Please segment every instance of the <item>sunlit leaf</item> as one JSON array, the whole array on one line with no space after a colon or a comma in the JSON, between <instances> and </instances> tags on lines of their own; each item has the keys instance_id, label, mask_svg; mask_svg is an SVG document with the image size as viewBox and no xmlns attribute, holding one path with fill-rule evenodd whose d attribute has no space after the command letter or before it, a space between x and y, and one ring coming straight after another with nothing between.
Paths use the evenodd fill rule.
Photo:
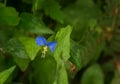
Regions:
<instances>
[{"instance_id":1,"label":"sunlit leaf","mask_svg":"<svg viewBox=\"0 0 120 84\"><path fill-rule=\"evenodd\" d=\"M8 78L14 70L15 68L15 66L14 66L10 68L1 72L0 73L0 84L4 84L4 83Z\"/></svg>"},{"instance_id":2,"label":"sunlit leaf","mask_svg":"<svg viewBox=\"0 0 120 84\"><path fill-rule=\"evenodd\" d=\"M24 37L26 36L22 37L24 36L20 37L19 39L24 46L26 51L28 55L31 60L34 60L35 57L40 49L40 47L36 44L35 39L36 38Z\"/></svg>"},{"instance_id":3,"label":"sunlit leaf","mask_svg":"<svg viewBox=\"0 0 120 84\"><path fill-rule=\"evenodd\" d=\"M57 42L57 46L54 53L54 57L58 64L61 60L61 59L65 61L68 60L69 56L70 58L70 36L72 29L72 28L69 24L67 27L63 28L57 33L56 38Z\"/></svg>"}]
</instances>

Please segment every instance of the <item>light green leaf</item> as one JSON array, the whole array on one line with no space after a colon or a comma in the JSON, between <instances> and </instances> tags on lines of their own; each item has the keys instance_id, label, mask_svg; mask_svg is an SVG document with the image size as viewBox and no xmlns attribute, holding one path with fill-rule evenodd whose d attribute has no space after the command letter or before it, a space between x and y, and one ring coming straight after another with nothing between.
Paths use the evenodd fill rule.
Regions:
<instances>
[{"instance_id":1,"label":"light green leaf","mask_svg":"<svg viewBox=\"0 0 120 84\"><path fill-rule=\"evenodd\" d=\"M52 30L45 26L45 25L41 19L40 18L33 15L29 13L22 13L20 16L21 18L19 26L22 30L32 33L39 34L53 34L54 32Z\"/></svg>"},{"instance_id":2,"label":"light green leaf","mask_svg":"<svg viewBox=\"0 0 120 84\"><path fill-rule=\"evenodd\" d=\"M35 39L33 38L27 37L23 36L25 37L20 37L19 39L22 43L24 46L28 55L31 60L35 60L34 59L36 55L40 49L39 45L38 47L36 43L35 44Z\"/></svg>"},{"instance_id":3,"label":"light green leaf","mask_svg":"<svg viewBox=\"0 0 120 84\"><path fill-rule=\"evenodd\" d=\"M58 79L57 84L69 84L68 81L68 79L66 69L64 63L63 64L62 62L60 67L62 68L59 68L58 73Z\"/></svg>"},{"instance_id":4,"label":"light green leaf","mask_svg":"<svg viewBox=\"0 0 120 84\"><path fill-rule=\"evenodd\" d=\"M104 84L104 76L102 71L99 65L97 64L90 66L84 73L82 77L81 84Z\"/></svg>"},{"instance_id":5,"label":"light green leaf","mask_svg":"<svg viewBox=\"0 0 120 84\"><path fill-rule=\"evenodd\" d=\"M63 28L57 33L56 38L57 42L57 46L54 53L54 57L58 64L60 64L58 63L62 60L61 59L65 61L67 61L70 56L70 36L72 29L72 28L69 24L67 27Z\"/></svg>"},{"instance_id":6,"label":"light green leaf","mask_svg":"<svg viewBox=\"0 0 120 84\"><path fill-rule=\"evenodd\" d=\"M4 84L4 83L8 78L14 70L15 68L15 66L12 67L4 71L0 72L0 84Z\"/></svg>"},{"instance_id":7,"label":"light green leaf","mask_svg":"<svg viewBox=\"0 0 120 84\"><path fill-rule=\"evenodd\" d=\"M0 24L10 25L14 26L18 24L19 22L18 12L14 9L16 8L10 7L1 7L0 10Z\"/></svg>"}]
</instances>

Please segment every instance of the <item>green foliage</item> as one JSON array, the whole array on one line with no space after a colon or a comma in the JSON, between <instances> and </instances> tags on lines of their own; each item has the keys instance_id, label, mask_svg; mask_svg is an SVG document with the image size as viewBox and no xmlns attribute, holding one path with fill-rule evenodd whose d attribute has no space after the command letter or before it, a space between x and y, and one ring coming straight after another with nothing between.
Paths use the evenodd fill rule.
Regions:
<instances>
[{"instance_id":1,"label":"green foliage","mask_svg":"<svg viewBox=\"0 0 120 84\"><path fill-rule=\"evenodd\" d=\"M40 49L41 48L37 46L35 42L35 39L27 37L23 36L25 37L19 37L20 40L24 46L26 51L27 52L30 59L33 60L34 60L34 59L36 55Z\"/></svg>"},{"instance_id":2,"label":"green foliage","mask_svg":"<svg viewBox=\"0 0 120 84\"><path fill-rule=\"evenodd\" d=\"M118 0L0 0L0 72L0 84L42 84L119 84L120 68L120 55L119 57L120 52L119 47L120 39L119 34L120 36L120 16L119 12L120 8L120 3L118 3ZM36 42L36 36L41 36L47 39L47 42L56 42L57 44L55 48L54 52L51 52L50 47L46 42L43 46L38 46ZM45 58L41 57L45 54ZM47 50L45 46L48 46ZM6 69L10 67L10 69Z\"/></svg>"},{"instance_id":3,"label":"green foliage","mask_svg":"<svg viewBox=\"0 0 120 84\"><path fill-rule=\"evenodd\" d=\"M5 70L2 72L0 72L0 84L4 84L5 82L14 70L15 68L15 66L14 66L10 68L6 70Z\"/></svg>"},{"instance_id":4,"label":"green foliage","mask_svg":"<svg viewBox=\"0 0 120 84\"><path fill-rule=\"evenodd\" d=\"M19 22L18 12L14 9L16 8L10 7L1 7L0 10L0 19L1 17L0 22L2 24L9 25L13 25L14 26L18 24Z\"/></svg>"},{"instance_id":5,"label":"green foliage","mask_svg":"<svg viewBox=\"0 0 120 84\"><path fill-rule=\"evenodd\" d=\"M32 73L34 78L33 78L30 80L35 79L32 81L35 81L35 84L53 84L54 81L56 77L56 67L57 67L55 59L54 60L53 56L49 55L50 54L46 55L46 56L45 60L43 57L42 59L40 54L38 54L36 58L32 63L32 68L33 72Z\"/></svg>"},{"instance_id":6,"label":"green foliage","mask_svg":"<svg viewBox=\"0 0 120 84\"><path fill-rule=\"evenodd\" d=\"M57 43L58 41L56 49L54 53L54 56L58 64L61 62L61 58L63 61L67 61L70 56L69 54L70 52L70 36L72 29L72 27L68 25L67 27L62 29L57 33L56 37Z\"/></svg>"},{"instance_id":7,"label":"green foliage","mask_svg":"<svg viewBox=\"0 0 120 84\"><path fill-rule=\"evenodd\" d=\"M104 77L101 69L99 65L95 64L96 65L93 65L87 69L83 75L81 83L82 81L82 84L104 84Z\"/></svg>"},{"instance_id":8,"label":"green foliage","mask_svg":"<svg viewBox=\"0 0 120 84\"><path fill-rule=\"evenodd\" d=\"M53 31L51 30L47 27L45 25L40 18L32 15L33 14L26 13L22 13L20 17L21 17L21 20L19 25L20 29L24 29L25 31L30 33L41 34L53 34ZM26 30L27 30L28 31L26 31Z\"/></svg>"}]
</instances>

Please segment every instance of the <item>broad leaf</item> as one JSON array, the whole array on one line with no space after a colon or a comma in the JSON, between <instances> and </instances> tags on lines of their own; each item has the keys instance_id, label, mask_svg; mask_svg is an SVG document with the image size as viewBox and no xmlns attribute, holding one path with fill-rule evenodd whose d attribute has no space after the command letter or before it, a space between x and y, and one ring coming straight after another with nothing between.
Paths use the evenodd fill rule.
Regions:
<instances>
[{"instance_id":1,"label":"broad leaf","mask_svg":"<svg viewBox=\"0 0 120 84\"><path fill-rule=\"evenodd\" d=\"M33 60L32 66L33 70L32 68L33 72L32 71L34 78L32 78L34 82L35 80L35 84L53 84L54 81L56 76L56 69L57 65L55 60L52 55L51 57L48 53L45 58L41 58L41 57L40 53L39 56L38 54L35 60Z\"/></svg>"},{"instance_id":2,"label":"broad leaf","mask_svg":"<svg viewBox=\"0 0 120 84\"><path fill-rule=\"evenodd\" d=\"M62 60L61 59L65 61L67 61L70 56L70 36L72 29L72 28L69 24L67 27L63 28L57 33L56 38L57 42L57 46L54 53L54 57L58 64L60 64L58 63Z\"/></svg>"},{"instance_id":3,"label":"broad leaf","mask_svg":"<svg viewBox=\"0 0 120 84\"><path fill-rule=\"evenodd\" d=\"M33 15L29 13L22 13L20 16L21 20L20 21L19 27L23 30L27 32L38 34L53 34L54 32L52 30L45 26L45 25L41 19L40 18Z\"/></svg>"},{"instance_id":4,"label":"broad leaf","mask_svg":"<svg viewBox=\"0 0 120 84\"><path fill-rule=\"evenodd\" d=\"M82 82L81 80L82 83L80 84L104 84L104 76L102 71L99 65L97 64L90 66L84 73L82 77Z\"/></svg>"},{"instance_id":5,"label":"broad leaf","mask_svg":"<svg viewBox=\"0 0 120 84\"><path fill-rule=\"evenodd\" d=\"M15 66L12 67L4 71L0 72L0 84L4 84L4 83L8 78L14 70L15 68Z\"/></svg>"},{"instance_id":6,"label":"broad leaf","mask_svg":"<svg viewBox=\"0 0 120 84\"><path fill-rule=\"evenodd\" d=\"M14 9L16 8L10 7L1 7L0 10L0 24L10 25L14 26L18 24L19 22L18 12Z\"/></svg>"},{"instance_id":7,"label":"broad leaf","mask_svg":"<svg viewBox=\"0 0 120 84\"><path fill-rule=\"evenodd\" d=\"M94 19L98 19L101 13L101 12L98 8L94 3L93 0L77 0L77 2L65 8L64 11L65 22L73 25L74 27L72 35L75 39L81 39L81 38L84 34L87 28L88 28L88 24L89 20Z\"/></svg>"},{"instance_id":8,"label":"broad leaf","mask_svg":"<svg viewBox=\"0 0 120 84\"><path fill-rule=\"evenodd\" d=\"M7 43L6 46L5 50L6 48L7 53L11 54L13 56L14 60L18 66L19 66L22 71L24 71L27 67L29 63L29 59L24 47L18 40L13 38L14 39L10 39Z\"/></svg>"},{"instance_id":9,"label":"broad leaf","mask_svg":"<svg viewBox=\"0 0 120 84\"><path fill-rule=\"evenodd\" d=\"M26 51L28 55L31 60L35 60L34 59L40 49L39 45L38 47L36 43L35 44L35 39L33 38L27 37L23 36L25 37L20 37L19 39L24 46Z\"/></svg>"}]
</instances>

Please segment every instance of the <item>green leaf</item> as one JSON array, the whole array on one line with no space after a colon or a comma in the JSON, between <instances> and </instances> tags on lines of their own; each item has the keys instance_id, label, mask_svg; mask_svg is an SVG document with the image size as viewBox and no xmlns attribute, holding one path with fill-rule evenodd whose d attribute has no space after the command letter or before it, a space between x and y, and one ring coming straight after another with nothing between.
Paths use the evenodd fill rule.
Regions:
<instances>
[{"instance_id":1,"label":"green leaf","mask_svg":"<svg viewBox=\"0 0 120 84\"><path fill-rule=\"evenodd\" d=\"M10 7L1 7L0 10L0 24L10 25L14 26L18 24L19 22L18 12L14 9L16 8Z\"/></svg>"},{"instance_id":2,"label":"green leaf","mask_svg":"<svg viewBox=\"0 0 120 84\"><path fill-rule=\"evenodd\" d=\"M34 12L38 10L42 9L45 2L45 0L34 0L33 2L32 11Z\"/></svg>"},{"instance_id":3,"label":"green leaf","mask_svg":"<svg viewBox=\"0 0 120 84\"><path fill-rule=\"evenodd\" d=\"M24 47L17 39L13 38L9 40L6 45L6 49L5 47L7 53L11 54L13 56L14 60L18 66L19 66L22 71L24 71L27 67L29 63L29 59Z\"/></svg>"},{"instance_id":4,"label":"green leaf","mask_svg":"<svg viewBox=\"0 0 120 84\"><path fill-rule=\"evenodd\" d=\"M59 69L57 75L58 73L58 77L57 84L69 84L68 81L67 72L66 71L65 64L63 63L61 63L61 66L57 69Z\"/></svg>"},{"instance_id":5,"label":"green leaf","mask_svg":"<svg viewBox=\"0 0 120 84\"><path fill-rule=\"evenodd\" d=\"M28 55L31 60L35 60L34 59L40 49L39 45L38 47L36 43L35 44L35 39L33 38L27 37L23 36L25 37L20 37L19 39L24 46Z\"/></svg>"},{"instance_id":6,"label":"green leaf","mask_svg":"<svg viewBox=\"0 0 120 84\"><path fill-rule=\"evenodd\" d=\"M69 52L70 54L70 36L72 29L72 28L69 24L67 27L63 28L57 33L56 38L57 42L57 46L54 53L54 57L58 64L60 64L58 63L62 60L61 59L65 61L67 61L70 56Z\"/></svg>"},{"instance_id":7,"label":"green leaf","mask_svg":"<svg viewBox=\"0 0 120 84\"><path fill-rule=\"evenodd\" d=\"M32 66L33 70L32 68L33 72L32 71L34 78L32 78L34 82L35 80L35 84L53 84L54 81L56 76L56 69L57 65L55 59L52 57L54 56L52 56L48 54L47 54L45 58L41 58L41 56L39 53L34 61L33 59Z\"/></svg>"},{"instance_id":8,"label":"green leaf","mask_svg":"<svg viewBox=\"0 0 120 84\"><path fill-rule=\"evenodd\" d=\"M30 60L29 59L25 59L14 56L13 55L14 60L16 63L16 65L18 65L22 71L25 71L27 68L29 64Z\"/></svg>"},{"instance_id":9,"label":"green leaf","mask_svg":"<svg viewBox=\"0 0 120 84\"><path fill-rule=\"evenodd\" d=\"M13 38L9 40L6 45L6 51L12 55L12 56L16 56L20 58L27 59L28 59L28 56L23 45L20 43L20 41L15 38Z\"/></svg>"},{"instance_id":10,"label":"green leaf","mask_svg":"<svg viewBox=\"0 0 120 84\"><path fill-rule=\"evenodd\" d=\"M80 47L75 41L71 40L71 48L70 46L71 50L71 53L70 51L71 57L69 59L74 65L75 63L75 66L79 69L82 67L81 58L82 60L81 56L79 47Z\"/></svg>"},{"instance_id":11,"label":"green leaf","mask_svg":"<svg viewBox=\"0 0 120 84\"><path fill-rule=\"evenodd\" d=\"M50 1L46 1L43 8L45 12L46 15L48 15L53 19L61 23L63 23L63 14L61 10L60 11L60 7L59 3L54 0L48 0Z\"/></svg>"},{"instance_id":12,"label":"green leaf","mask_svg":"<svg viewBox=\"0 0 120 84\"><path fill-rule=\"evenodd\" d=\"M104 84L104 76L102 71L99 65L97 64L93 64L95 65L90 66L84 73L82 77L81 84Z\"/></svg>"},{"instance_id":13,"label":"green leaf","mask_svg":"<svg viewBox=\"0 0 120 84\"><path fill-rule=\"evenodd\" d=\"M94 4L93 0L77 0L77 2L65 8L64 11L65 23L68 23L72 25L73 27L74 25L73 33L72 31L72 36L76 39L80 40L82 36L83 36L86 31L87 28L90 28L87 26L89 26L88 24L90 19L95 19L95 20L99 18L101 13L100 9Z\"/></svg>"},{"instance_id":14,"label":"green leaf","mask_svg":"<svg viewBox=\"0 0 120 84\"><path fill-rule=\"evenodd\" d=\"M53 34L54 32L52 30L45 26L45 25L42 20L38 17L31 15L33 14L27 13L22 13L20 16L21 20L20 21L19 27L23 30L31 33L40 34Z\"/></svg>"},{"instance_id":15,"label":"green leaf","mask_svg":"<svg viewBox=\"0 0 120 84\"><path fill-rule=\"evenodd\" d=\"M4 71L0 72L0 84L4 84L4 83L8 78L14 70L15 68L15 66L12 67Z\"/></svg>"}]
</instances>

